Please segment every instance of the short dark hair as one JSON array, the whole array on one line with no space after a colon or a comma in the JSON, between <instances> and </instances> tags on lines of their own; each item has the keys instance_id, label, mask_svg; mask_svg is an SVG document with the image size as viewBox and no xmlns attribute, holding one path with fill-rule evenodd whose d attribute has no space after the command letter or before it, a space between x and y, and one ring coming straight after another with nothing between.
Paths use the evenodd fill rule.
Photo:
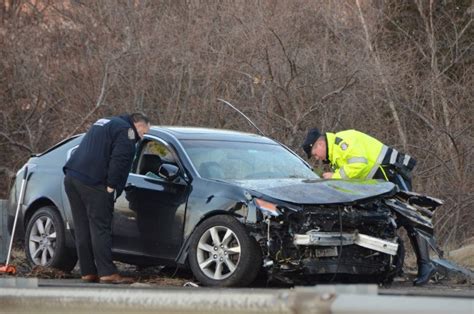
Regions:
<instances>
[{"instance_id":1,"label":"short dark hair","mask_svg":"<svg viewBox=\"0 0 474 314\"><path fill-rule=\"evenodd\" d=\"M149 124L150 122L149 118L144 114L139 112L136 112L129 115L133 123L143 122Z\"/></svg>"}]
</instances>

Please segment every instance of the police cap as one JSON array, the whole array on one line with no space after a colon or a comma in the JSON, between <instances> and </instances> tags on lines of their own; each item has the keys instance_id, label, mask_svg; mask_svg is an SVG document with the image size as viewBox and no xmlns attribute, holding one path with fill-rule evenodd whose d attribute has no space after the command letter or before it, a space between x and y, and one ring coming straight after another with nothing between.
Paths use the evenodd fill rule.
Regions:
<instances>
[{"instance_id":1,"label":"police cap","mask_svg":"<svg viewBox=\"0 0 474 314\"><path fill-rule=\"evenodd\" d=\"M313 128L309 130L305 139L302 145L303 150L304 150L307 155L308 158L311 158L311 154L312 146L321 135L320 131L316 128Z\"/></svg>"}]
</instances>

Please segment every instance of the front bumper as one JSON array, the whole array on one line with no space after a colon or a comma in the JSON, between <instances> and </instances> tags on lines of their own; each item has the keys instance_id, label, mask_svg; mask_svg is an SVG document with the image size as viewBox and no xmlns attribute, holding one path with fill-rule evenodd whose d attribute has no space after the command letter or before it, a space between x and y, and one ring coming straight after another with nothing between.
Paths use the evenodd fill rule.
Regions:
<instances>
[{"instance_id":1,"label":"front bumper","mask_svg":"<svg viewBox=\"0 0 474 314\"><path fill-rule=\"evenodd\" d=\"M310 231L305 234L295 234L293 238L293 244L297 246L329 246L331 247L351 245L356 245L376 251L394 256L397 254L398 246L396 242L381 239L356 232L348 233Z\"/></svg>"}]
</instances>

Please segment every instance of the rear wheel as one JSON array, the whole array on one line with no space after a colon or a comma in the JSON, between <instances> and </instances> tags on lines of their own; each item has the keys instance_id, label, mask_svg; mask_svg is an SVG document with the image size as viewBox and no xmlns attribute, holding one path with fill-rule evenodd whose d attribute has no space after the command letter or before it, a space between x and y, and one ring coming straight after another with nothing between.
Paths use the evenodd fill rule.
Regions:
<instances>
[{"instance_id":1,"label":"rear wheel","mask_svg":"<svg viewBox=\"0 0 474 314\"><path fill-rule=\"evenodd\" d=\"M66 241L65 236L64 224L60 215L54 207L48 206L40 208L36 211L28 222L25 237L25 251L28 262L32 265L38 265L46 267L51 267L66 271L71 271L74 267L77 261L77 256L75 250L66 247L65 244Z\"/></svg>"},{"instance_id":2,"label":"rear wheel","mask_svg":"<svg viewBox=\"0 0 474 314\"><path fill-rule=\"evenodd\" d=\"M194 275L203 285L210 286L244 286L250 284L256 277L261 266L262 260L261 252L254 240L248 233L244 226L233 217L226 215L218 215L208 219L196 228L191 239L189 257L189 264Z\"/></svg>"}]
</instances>

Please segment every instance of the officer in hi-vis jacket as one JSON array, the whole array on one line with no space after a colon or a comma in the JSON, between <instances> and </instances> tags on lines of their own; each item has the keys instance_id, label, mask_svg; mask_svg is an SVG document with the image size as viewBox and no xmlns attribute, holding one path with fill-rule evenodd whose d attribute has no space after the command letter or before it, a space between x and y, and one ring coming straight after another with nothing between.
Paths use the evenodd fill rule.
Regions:
<instances>
[{"instance_id":1,"label":"officer in hi-vis jacket","mask_svg":"<svg viewBox=\"0 0 474 314\"><path fill-rule=\"evenodd\" d=\"M334 172L323 172L323 178L328 179L382 179L393 182L402 190L411 191L411 172L417 162L409 155L401 153L370 136L356 130L348 130L335 133L328 133L321 134L318 129L310 129L302 146L309 159L313 156L318 160L330 163ZM436 270L430 260L428 243L421 234L408 223L400 221L407 232L417 257L418 271L417 277L414 281L414 285L425 285Z\"/></svg>"}]
</instances>

